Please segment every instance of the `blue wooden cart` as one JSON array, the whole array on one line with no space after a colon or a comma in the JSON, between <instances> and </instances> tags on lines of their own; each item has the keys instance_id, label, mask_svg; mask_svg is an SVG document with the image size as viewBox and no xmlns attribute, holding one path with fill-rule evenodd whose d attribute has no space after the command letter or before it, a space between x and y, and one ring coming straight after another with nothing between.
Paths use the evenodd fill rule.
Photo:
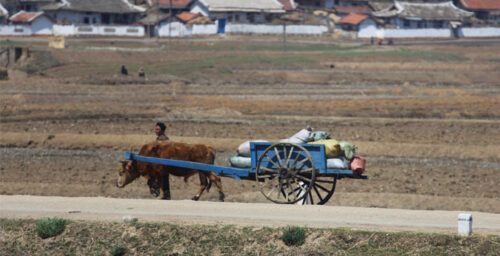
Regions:
<instances>
[{"instance_id":1,"label":"blue wooden cart","mask_svg":"<svg viewBox=\"0 0 500 256\"><path fill-rule=\"evenodd\" d=\"M165 165L213 172L219 176L237 179L254 180L259 184L260 190L267 199L275 203L288 204L298 203L305 204L324 204L330 199L335 190L337 180L344 178L367 179L368 177L347 169L327 169L326 164L325 149L323 145L284 143L260 143L250 143L251 155L251 168L240 168L212 165L192 162L140 156L129 152L125 153L127 159Z\"/></svg>"}]
</instances>

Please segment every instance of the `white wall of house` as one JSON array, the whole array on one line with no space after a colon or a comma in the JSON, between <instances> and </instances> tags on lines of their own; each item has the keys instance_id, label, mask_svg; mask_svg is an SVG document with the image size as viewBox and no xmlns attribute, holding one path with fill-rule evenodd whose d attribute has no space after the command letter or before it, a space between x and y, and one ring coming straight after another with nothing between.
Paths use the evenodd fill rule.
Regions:
<instances>
[{"instance_id":1,"label":"white wall of house","mask_svg":"<svg viewBox=\"0 0 500 256\"><path fill-rule=\"evenodd\" d=\"M447 38L452 37L452 30L447 28L448 29L435 29L431 28L423 29L387 29L381 28L373 29L373 26L366 26L358 31L358 38L367 38L371 37L380 38Z\"/></svg>"},{"instance_id":2,"label":"white wall of house","mask_svg":"<svg viewBox=\"0 0 500 256\"><path fill-rule=\"evenodd\" d=\"M191 36L192 32L192 27L190 26L185 26L182 22L176 21L172 21L169 25L169 21L164 21L166 22L161 22L159 26L158 31L160 37L178 37Z\"/></svg>"},{"instance_id":3,"label":"white wall of house","mask_svg":"<svg viewBox=\"0 0 500 256\"><path fill-rule=\"evenodd\" d=\"M283 34L283 25L275 25L253 24L235 24L231 23L231 24L226 25L226 33L231 33L254 34ZM286 33L289 34L315 35L320 35L328 31L328 27L320 25L286 25Z\"/></svg>"},{"instance_id":4,"label":"white wall of house","mask_svg":"<svg viewBox=\"0 0 500 256\"><path fill-rule=\"evenodd\" d=\"M363 38L367 38L371 37L376 33L377 27L376 22L371 19L365 19L365 20L361 22L358 26L358 37Z\"/></svg>"},{"instance_id":5,"label":"white wall of house","mask_svg":"<svg viewBox=\"0 0 500 256\"><path fill-rule=\"evenodd\" d=\"M459 28L458 33L459 37L500 37L500 27L478 27L474 28L470 27L461 27L463 28Z\"/></svg>"},{"instance_id":6,"label":"white wall of house","mask_svg":"<svg viewBox=\"0 0 500 256\"><path fill-rule=\"evenodd\" d=\"M54 25L53 28L54 35L71 36L117 36L140 37L145 37L145 31L143 26L137 26L115 25Z\"/></svg>"},{"instance_id":7,"label":"white wall of house","mask_svg":"<svg viewBox=\"0 0 500 256\"><path fill-rule=\"evenodd\" d=\"M53 32L53 22L45 16L41 16L32 21L31 25L31 29L33 34L42 35L51 35Z\"/></svg>"},{"instance_id":8,"label":"white wall of house","mask_svg":"<svg viewBox=\"0 0 500 256\"><path fill-rule=\"evenodd\" d=\"M1 25L0 28L0 35L4 36L5 35L12 36L10 35L17 36L28 36L32 35L32 33L31 26L27 25Z\"/></svg>"},{"instance_id":9,"label":"white wall of house","mask_svg":"<svg viewBox=\"0 0 500 256\"><path fill-rule=\"evenodd\" d=\"M217 34L217 30L218 30L217 24L196 24L192 26L192 34L195 35L204 35Z\"/></svg>"}]
</instances>

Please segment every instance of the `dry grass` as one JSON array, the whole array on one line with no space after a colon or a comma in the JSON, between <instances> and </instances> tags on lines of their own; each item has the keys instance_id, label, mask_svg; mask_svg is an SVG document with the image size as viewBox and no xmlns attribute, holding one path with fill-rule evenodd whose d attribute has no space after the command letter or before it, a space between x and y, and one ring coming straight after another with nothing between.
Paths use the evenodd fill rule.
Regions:
<instances>
[{"instance_id":1,"label":"dry grass","mask_svg":"<svg viewBox=\"0 0 500 256\"><path fill-rule=\"evenodd\" d=\"M43 240L35 235L35 220L10 220L0 219L0 226L3 231L0 241L0 253L8 255L17 255L21 254L38 255L48 254L63 255L73 254L82 255L97 254L101 255L108 254L116 247L126 248L129 255L237 255L362 255L399 255L403 254L420 255L495 255L500 249L500 236L478 236L460 237L455 235L441 234L371 232L342 229L321 229L305 228L305 243L300 246L287 246L281 238L284 228L267 228L224 226L211 226L203 225L181 226L164 223L139 223L131 224L71 221L64 232L59 236Z\"/></svg>"}]
</instances>

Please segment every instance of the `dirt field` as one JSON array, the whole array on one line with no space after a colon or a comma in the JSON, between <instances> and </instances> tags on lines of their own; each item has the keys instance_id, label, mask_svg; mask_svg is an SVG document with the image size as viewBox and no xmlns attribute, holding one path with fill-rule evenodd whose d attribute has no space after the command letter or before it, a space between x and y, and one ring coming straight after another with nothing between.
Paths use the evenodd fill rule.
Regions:
<instances>
[{"instance_id":1,"label":"dirt field","mask_svg":"<svg viewBox=\"0 0 500 256\"><path fill-rule=\"evenodd\" d=\"M358 154L366 157L369 180L339 180L335 194L328 205L447 210L469 210L500 213L500 77L500 40L462 41L398 42L393 46L373 46L349 43L334 43L324 40L308 41L304 38L290 38L288 51L284 52L278 39L270 37L257 40L230 37L213 40L173 41L171 45L151 42L79 40L70 41L68 49L58 50L46 48L44 43L22 42L32 48L31 57L18 63L15 69L9 70L9 80L0 82L0 194L14 194L135 198L151 198L144 180L139 180L123 189L114 187L118 166L126 151L136 151L144 143L155 139L153 128L155 121L166 121L168 136L177 141L206 143L217 147L217 164L226 165L240 143L250 139L265 139L273 141L288 137L309 124L316 129L330 132L334 138L351 142L359 147ZM223 178L223 185L229 202L266 202L252 182ZM179 178L171 178L173 200L192 198L199 183L196 178L186 184ZM211 191L200 200L217 201L217 192ZM120 65L127 65L130 76L119 75ZM142 66L148 77L139 78L136 71Z\"/></svg>"}]
</instances>

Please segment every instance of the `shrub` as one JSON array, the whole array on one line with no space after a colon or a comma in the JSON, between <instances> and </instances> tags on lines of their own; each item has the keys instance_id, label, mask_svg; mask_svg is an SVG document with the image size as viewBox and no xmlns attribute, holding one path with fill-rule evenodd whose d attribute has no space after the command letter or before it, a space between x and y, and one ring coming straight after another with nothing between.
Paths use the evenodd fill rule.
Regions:
<instances>
[{"instance_id":1,"label":"shrub","mask_svg":"<svg viewBox=\"0 0 500 256\"><path fill-rule=\"evenodd\" d=\"M62 233L64 230L66 226L67 222L65 219L57 218L43 218L45 219L41 219L36 222L36 231L38 235L39 236L43 239L56 236Z\"/></svg>"},{"instance_id":2,"label":"shrub","mask_svg":"<svg viewBox=\"0 0 500 256\"><path fill-rule=\"evenodd\" d=\"M113 256L121 256L125 255L128 251L128 249L126 247L121 245L118 245L111 248L110 253Z\"/></svg>"},{"instance_id":3,"label":"shrub","mask_svg":"<svg viewBox=\"0 0 500 256\"><path fill-rule=\"evenodd\" d=\"M282 238L286 245L291 246L291 245L298 246L302 245L305 241L305 229L301 227L286 227L283 233Z\"/></svg>"}]
</instances>

